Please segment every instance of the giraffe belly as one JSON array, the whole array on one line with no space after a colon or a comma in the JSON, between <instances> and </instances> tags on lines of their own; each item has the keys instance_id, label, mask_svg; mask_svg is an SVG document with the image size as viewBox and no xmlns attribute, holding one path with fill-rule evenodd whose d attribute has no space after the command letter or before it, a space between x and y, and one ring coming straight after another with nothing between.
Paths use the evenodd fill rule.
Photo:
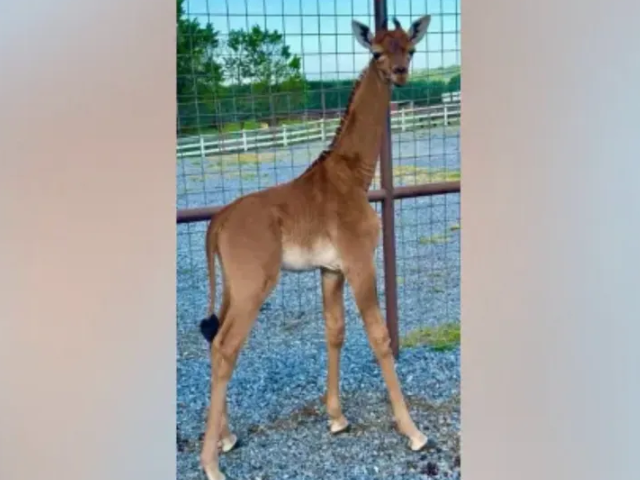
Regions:
<instances>
[{"instance_id":1,"label":"giraffe belly","mask_svg":"<svg viewBox=\"0 0 640 480\"><path fill-rule=\"evenodd\" d=\"M337 250L331 243L326 241L316 243L312 248L306 248L293 244L285 244L283 250L282 265L282 269L288 271L308 271L320 268L323 268L334 271L340 271L342 267L341 261Z\"/></svg>"}]
</instances>

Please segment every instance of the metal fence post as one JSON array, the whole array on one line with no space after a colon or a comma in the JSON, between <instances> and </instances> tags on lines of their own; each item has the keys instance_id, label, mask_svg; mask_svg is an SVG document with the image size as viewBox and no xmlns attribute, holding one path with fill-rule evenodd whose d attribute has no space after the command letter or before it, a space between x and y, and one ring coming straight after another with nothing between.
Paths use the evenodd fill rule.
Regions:
<instances>
[{"instance_id":1,"label":"metal fence post","mask_svg":"<svg viewBox=\"0 0 640 480\"><path fill-rule=\"evenodd\" d=\"M399 340L398 317L397 290L396 259L394 199L394 192L392 172L390 109L388 107L386 118L386 126L383 132L380 156L381 189L384 193L382 204L383 251L384 263L386 321L390 337L393 354L397 358L399 354ZM380 30L387 21L387 0L373 0L376 32Z\"/></svg>"},{"instance_id":2,"label":"metal fence post","mask_svg":"<svg viewBox=\"0 0 640 480\"><path fill-rule=\"evenodd\" d=\"M242 139L243 149L246 153L248 151L247 134L246 130L243 129L241 133L242 133Z\"/></svg>"}]
</instances>

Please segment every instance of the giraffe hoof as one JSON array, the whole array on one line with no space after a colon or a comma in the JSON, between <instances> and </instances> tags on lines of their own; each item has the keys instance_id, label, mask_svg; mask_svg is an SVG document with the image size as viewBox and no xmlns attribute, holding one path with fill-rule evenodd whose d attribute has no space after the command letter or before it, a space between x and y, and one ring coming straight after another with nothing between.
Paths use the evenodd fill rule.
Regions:
<instances>
[{"instance_id":1,"label":"giraffe hoof","mask_svg":"<svg viewBox=\"0 0 640 480\"><path fill-rule=\"evenodd\" d=\"M420 436L415 437L409 440L409 445L412 451L417 452L424 450L425 448L428 449L434 448L436 443L433 439L427 438L424 434L420 434Z\"/></svg>"},{"instance_id":2,"label":"giraffe hoof","mask_svg":"<svg viewBox=\"0 0 640 480\"><path fill-rule=\"evenodd\" d=\"M350 424L344 417L338 420L329 420L330 431L332 435L337 435L341 433L344 433L350 430Z\"/></svg>"},{"instance_id":3,"label":"giraffe hoof","mask_svg":"<svg viewBox=\"0 0 640 480\"><path fill-rule=\"evenodd\" d=\"M232 434L227 437L223 439L218 443L219 447L224 454L240 446L240 442L235 434Z\"/></svg>"},{"instance_id":4,"label":"giraffe hoof","mask_svg":"<svg viewBox=\"0 0 640 480\"><path fill-rule=\"evenodd\" d=\"M206 467L204 468L207 479L208 480L226 480L226 476L218 469L216 468Z\"/></svg>"}]
</instances>

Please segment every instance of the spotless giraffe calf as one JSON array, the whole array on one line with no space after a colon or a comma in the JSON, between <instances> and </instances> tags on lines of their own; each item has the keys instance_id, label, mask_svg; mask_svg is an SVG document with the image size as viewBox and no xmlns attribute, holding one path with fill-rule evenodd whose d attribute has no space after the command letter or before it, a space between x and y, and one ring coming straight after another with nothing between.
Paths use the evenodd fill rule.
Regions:
<instances>
[{"instance_id":1,"label":"spotless giraffe calf","mask_svg":"<svg viewBox=\"0 0 640 480\"><path fill-rule=\"evenodd\" d=\"M218 454L232 449L238 441L228 426L226 400L227 388L240 351L250 332L263 303L276 286L281 270L296 271L320 270L328 356L326 403L330 433L343 432L350 425L342 412L339 394L340 355L345 331L343 296L345 281L350 285L371 346L382 371L398 431L407 437L410 449L417 451L425 447L428 438L416 426L409 413L396 373L389 335L378 303L374 255L380 231L380 220L366 197L374 175L393 86L402 86L407 82L410 62L417 43L425 36L431 17L426 15L413 22L406 32L395 18L394 29L383 28L374 35L368 27L354 20L352 26L355 39L373 55L355 83L346 108L331 144L301 175L286 183L243 196L221 209L210 222L206 236L206 251L209 269L210 301L208 317L200 323L201 332L211 345L211 395L205 434L201 454L201 464L209 480L224 480L226 476L219 470ZM223 281L222 304L217 316L215 312L215 259L220 263Z\"/></svg>"}]
</instances>

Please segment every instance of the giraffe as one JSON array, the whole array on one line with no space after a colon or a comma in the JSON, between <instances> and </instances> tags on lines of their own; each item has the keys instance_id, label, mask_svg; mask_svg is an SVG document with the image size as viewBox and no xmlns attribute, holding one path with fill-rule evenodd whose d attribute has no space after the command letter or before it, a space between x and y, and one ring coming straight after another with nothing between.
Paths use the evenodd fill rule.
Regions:
<instances>
[{"instance_id":1,"label":"giraffe","mask_svg":"<svg viewBox=\"0 0 640 480\"><path fill-rule=\"evenodd\" d=\"M225 480L218 464L218 451L227 452L236 446L237 438L229 429L226 402L227 387L240 351L250 332L263 303L276 286L281 271L320 270L328 363L326 403L330 434L337 434L347 430L350 424L342 412L339 396L340 355L345 333L343 292L346 281L350 285L370 343L386 385L397 429L408 439L409 447L417 452L430 443L411 418L397 377L388 332L378 304L374 255L380 231L380 220L366 197L375 173L392 86L403 86L408 81L408 68L417 43L425 36L431 17L426 15L413 22L406 32L395 18L394 30L384 27L374 35L368 26L353 19L352 29L355 40L373 55L356 81L332 142L302 174L288 182L240 197L220 210L210 221L205 240L209 275L210 297L208 317L200 322L200 331L211 346L211 389L210 402L200 460L208 480ZM215 315L215 257L221 263L223 292L219 315Z\"/></svg>"}]
</instances>

